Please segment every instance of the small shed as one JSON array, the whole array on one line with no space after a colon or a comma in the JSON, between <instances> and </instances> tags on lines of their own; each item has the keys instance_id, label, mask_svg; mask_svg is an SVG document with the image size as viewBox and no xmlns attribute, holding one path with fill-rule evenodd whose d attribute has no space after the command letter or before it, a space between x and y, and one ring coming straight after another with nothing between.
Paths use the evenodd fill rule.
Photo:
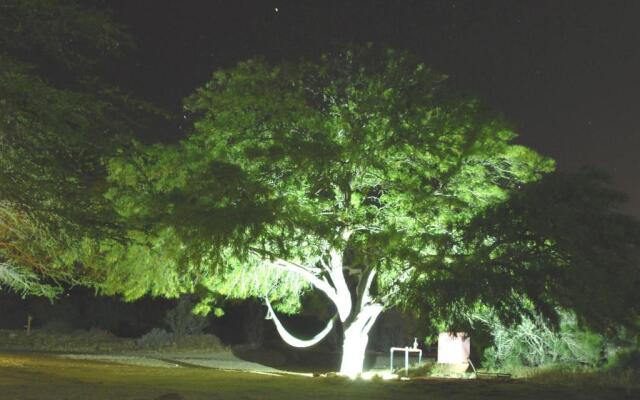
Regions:
<instances>
[{"instance_id":1,"label":"small shed","mask_svg":"<svg viewBox=\"0 0 640 400\"><path fill-rule=\"evenodd\" d=\"M469 363L470 347L470 338L466 333L460 332L456 333L444 332L439 334L438 345L437 362L441 364L448 364L457 365L462 369L463 367L465 370Z\"/></svg>"}]
</instances>

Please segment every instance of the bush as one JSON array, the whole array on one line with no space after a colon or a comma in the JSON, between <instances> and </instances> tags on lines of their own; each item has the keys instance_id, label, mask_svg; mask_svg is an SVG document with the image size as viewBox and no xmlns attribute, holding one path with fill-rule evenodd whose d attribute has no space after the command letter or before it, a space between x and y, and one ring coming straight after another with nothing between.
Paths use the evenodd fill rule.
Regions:
<instances>
[{"instance_id":1,"label":"bush","mask_svg":"<svg viewBox=\"0 0 640 400\"><path fill-rule=\"evenodd\" d=\"M213 351L221 351L226 349L222 344L220 340L217 336L210 334L202 334L198 335L192 335L176 337L175 342L178 348L183 349L195 349Z\"/></svg>"},{"instance_id":2,"label":"bush","mask_svg":"<svg viewBox=\"0 0 640 400\"><path fill-rule=\"evenodd\" d=\"M24 331L0 330L0 348L4 351L43 351L66 352L110 352L129 351L135 349L136 345L133 340L129 339L119 338L106 331L95 329L88 331L77 330L70 333L53 333L42 330L34 330L28 337Z\"/></svg>"},{"instance_id":3,"label":"bush","mask_svg":"<svg viewBox=\"0 0 640 400\"><path fill-rule=\"evenodd\" d=\"M170 330L176 337L180 337L188 335L197 335L202 333L208 324L208 320L204 317L193 314L193 304L188 297L182 297L178 302L175 308L168 311L165 318L165 322Z\"/></svg>"},{"instance_id":4,"label":"bush","mask_svg":"<svg viewBox=\"0 0 640 400\"><path fill-rule=\"evenodd\" d=\"M142 349L149 350L158 350L169 347L173 350L191 350L214 351L224 351L228 350L221 342L217 336L210 334L186 335L178 336L163 329L155 328L136 341L137 346Z\"/></svg>"},{"instance_id":5,"label":"bush","mask_svg":"<svg viewBox=\"0 0 640 400\"><path fill-rule=\"evenodd\" d=\"M582 366L596 366L601 362L604 345L604 339L599 335L579 328L575 317L572 313L562 312L559 330L554 330L540 315L532 318L525 317L519 324L512 326L507 326L491 315L479 319L488 326L494 344L485 350L484 354L483 367L490 369L512 369L522 367L534 367L550 365Z\"/></svg>"},{"instance_id":6,"label":"bush","mask_svg":"<svg viewBox=\"0 0 640 400\"><path fill-rule=\"evenodd\" d=\"M153 328L151 331L144 335L136 341L137 347L146 348L154 348L165 347L170 345L174 343L174 334L171 333L163 329Z\"/></svg>"}]
</instances>

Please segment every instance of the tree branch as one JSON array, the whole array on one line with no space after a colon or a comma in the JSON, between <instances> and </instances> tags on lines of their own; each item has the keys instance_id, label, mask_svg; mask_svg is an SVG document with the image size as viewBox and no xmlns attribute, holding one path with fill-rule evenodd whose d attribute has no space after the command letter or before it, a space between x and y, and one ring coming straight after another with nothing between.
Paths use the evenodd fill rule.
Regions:
<instances>
[{"instance_id":1,"label":"tree branch","mask_svg":"<svg viewBox=\"0 0 640 400\"><path fill-rule=\"evenodd\" d=\"M260 249L250 248L249 250L271 264L273 266L293 272L299 275L312 285L323 292L333 301L337 307L339 303L337 296L336 290L332 287L328 281L319 278L315 273L319 269L311 269L299 264L279 258L274 254ZM269 257L266 260L265 257Z\"/></svg>"},{"instance_id":2,"label":"tree branch","mask_svg":"<svg viewBox=\"0 0 640 400\"><path fill-rule=\"evenodd\" d=\"M326 337L332 330L335 317L331 318L323 330L312 338L307 340L297 338L290 334L282 324L272 308L267 296L265 296L265 303L268 309L269 314L272 318L279 334L285 342L292 346L301 348L310 347L316 344Z\"/></svg>"},{"instance_id":3,"label":"tree branch","mask_svg":"<svg viewBox=\"0 0 640 400\"><path fill-rule=\"evenodd\" d=\"M384 306L376 303L377 304L370 304L367 309L368 313L367 317L368 319L364 325L362 329L362 333L368 333L372 327L380 313L384 310Z\"/></svg>"},{"instance_id":4,"label":"tree branch","mask_svg":"<svg viewBox=\"0 0 640 400\"><path fill-rule=\"evenodd\" d=\"M336 298L335 304L336 304L341 321L345 322L351 313L352 307L351 294L344 276L342 255L338 250L332 249L330 252L330 276L335 288Z\"/></svg>"},{"instance_id":5,"label":"tree branch","mask_svg":"<svg viewBox=\"0 0 640 400\"><path fill-rule=\"evenodd\" d=\"M374 268L370 268L367 272L366 279L360 302L360 308L362 309L364 306L372 301L372 297L370 295L370 289L376 274L376 270Z\"/></svg>"},{"instance_id":6,"label":"tree branch","mask_svg":"<svg viewBox=\"0 0 640 400\"><path fill-rule=\"evenodd\" d=\"M274 253L267 250L255 248L250 246L249 251L259 256L263 257L267 257L273 260L281 260L303 270L307 271L314 274L320 272L320 269L312 267L305 266L294 262L284 260L280 257Z\"/></svg>"}]
</instances>

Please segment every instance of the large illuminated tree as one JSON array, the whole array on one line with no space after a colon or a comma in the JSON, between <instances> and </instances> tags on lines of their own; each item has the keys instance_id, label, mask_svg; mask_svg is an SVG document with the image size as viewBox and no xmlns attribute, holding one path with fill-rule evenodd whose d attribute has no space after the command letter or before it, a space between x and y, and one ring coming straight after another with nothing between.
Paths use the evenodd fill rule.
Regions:
<instances>
[{"instance_id":1,"label":"large illuminated tree","mask_svg":"<svg viewBox=\"0 0 640 400\"><path fill-rule=\"evenodd\" d=\"M110 195L122 215L140 227L131 232L137 243L115 257L108 287L127 287L131 297L147 291L162 293L205 288L214 295L234 297L263 296L282 337L293 346L311 346L330 331L335 320L341 323L344 335L341 373L352 376L361 373L369 332L382 311L405 300L405 289L415 282L437 276L448 261L438 250L443 237L461 234L460 227L491 205L506 200L514 190L553 169L553 163L529 149L509 143L516 136L501 119L490 114L475 100L452 95L444 77L403 52L364 47L323 56L316 62L285 63L274 66L260 60L250 60L214 74L213 79L186 101L185 116L194 122L191 134L177 146L152 146L111 161L110 170L113 186ZM319 289L335 307L335 317L311 340L302 340L287 332L272 310L295 311L303 289Z\"/></svg>"}]
</instances>

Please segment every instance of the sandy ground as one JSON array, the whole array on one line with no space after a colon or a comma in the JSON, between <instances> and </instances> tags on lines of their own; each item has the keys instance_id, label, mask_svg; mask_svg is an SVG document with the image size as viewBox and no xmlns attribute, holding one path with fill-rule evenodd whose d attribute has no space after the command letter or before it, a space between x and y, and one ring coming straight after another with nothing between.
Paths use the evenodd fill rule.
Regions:
<instances>
[{"instance_id":1,"label":"sandy ground","mask_svg":"<svg viewBox=\"0 0 640 400\"><path fill-rule=\"evenodd\" d=\"M117 354L59 354L55 357L70 359L81 360L89 360L129 365L174 368L207 368L236 371L244 371L260 373L282 373L286 372L277 369L256 363L243 360L239 358L229 351L216 351L212 352L202 351L174 351L169 352L160 352Z\"/></svg>"}]
</instances>

